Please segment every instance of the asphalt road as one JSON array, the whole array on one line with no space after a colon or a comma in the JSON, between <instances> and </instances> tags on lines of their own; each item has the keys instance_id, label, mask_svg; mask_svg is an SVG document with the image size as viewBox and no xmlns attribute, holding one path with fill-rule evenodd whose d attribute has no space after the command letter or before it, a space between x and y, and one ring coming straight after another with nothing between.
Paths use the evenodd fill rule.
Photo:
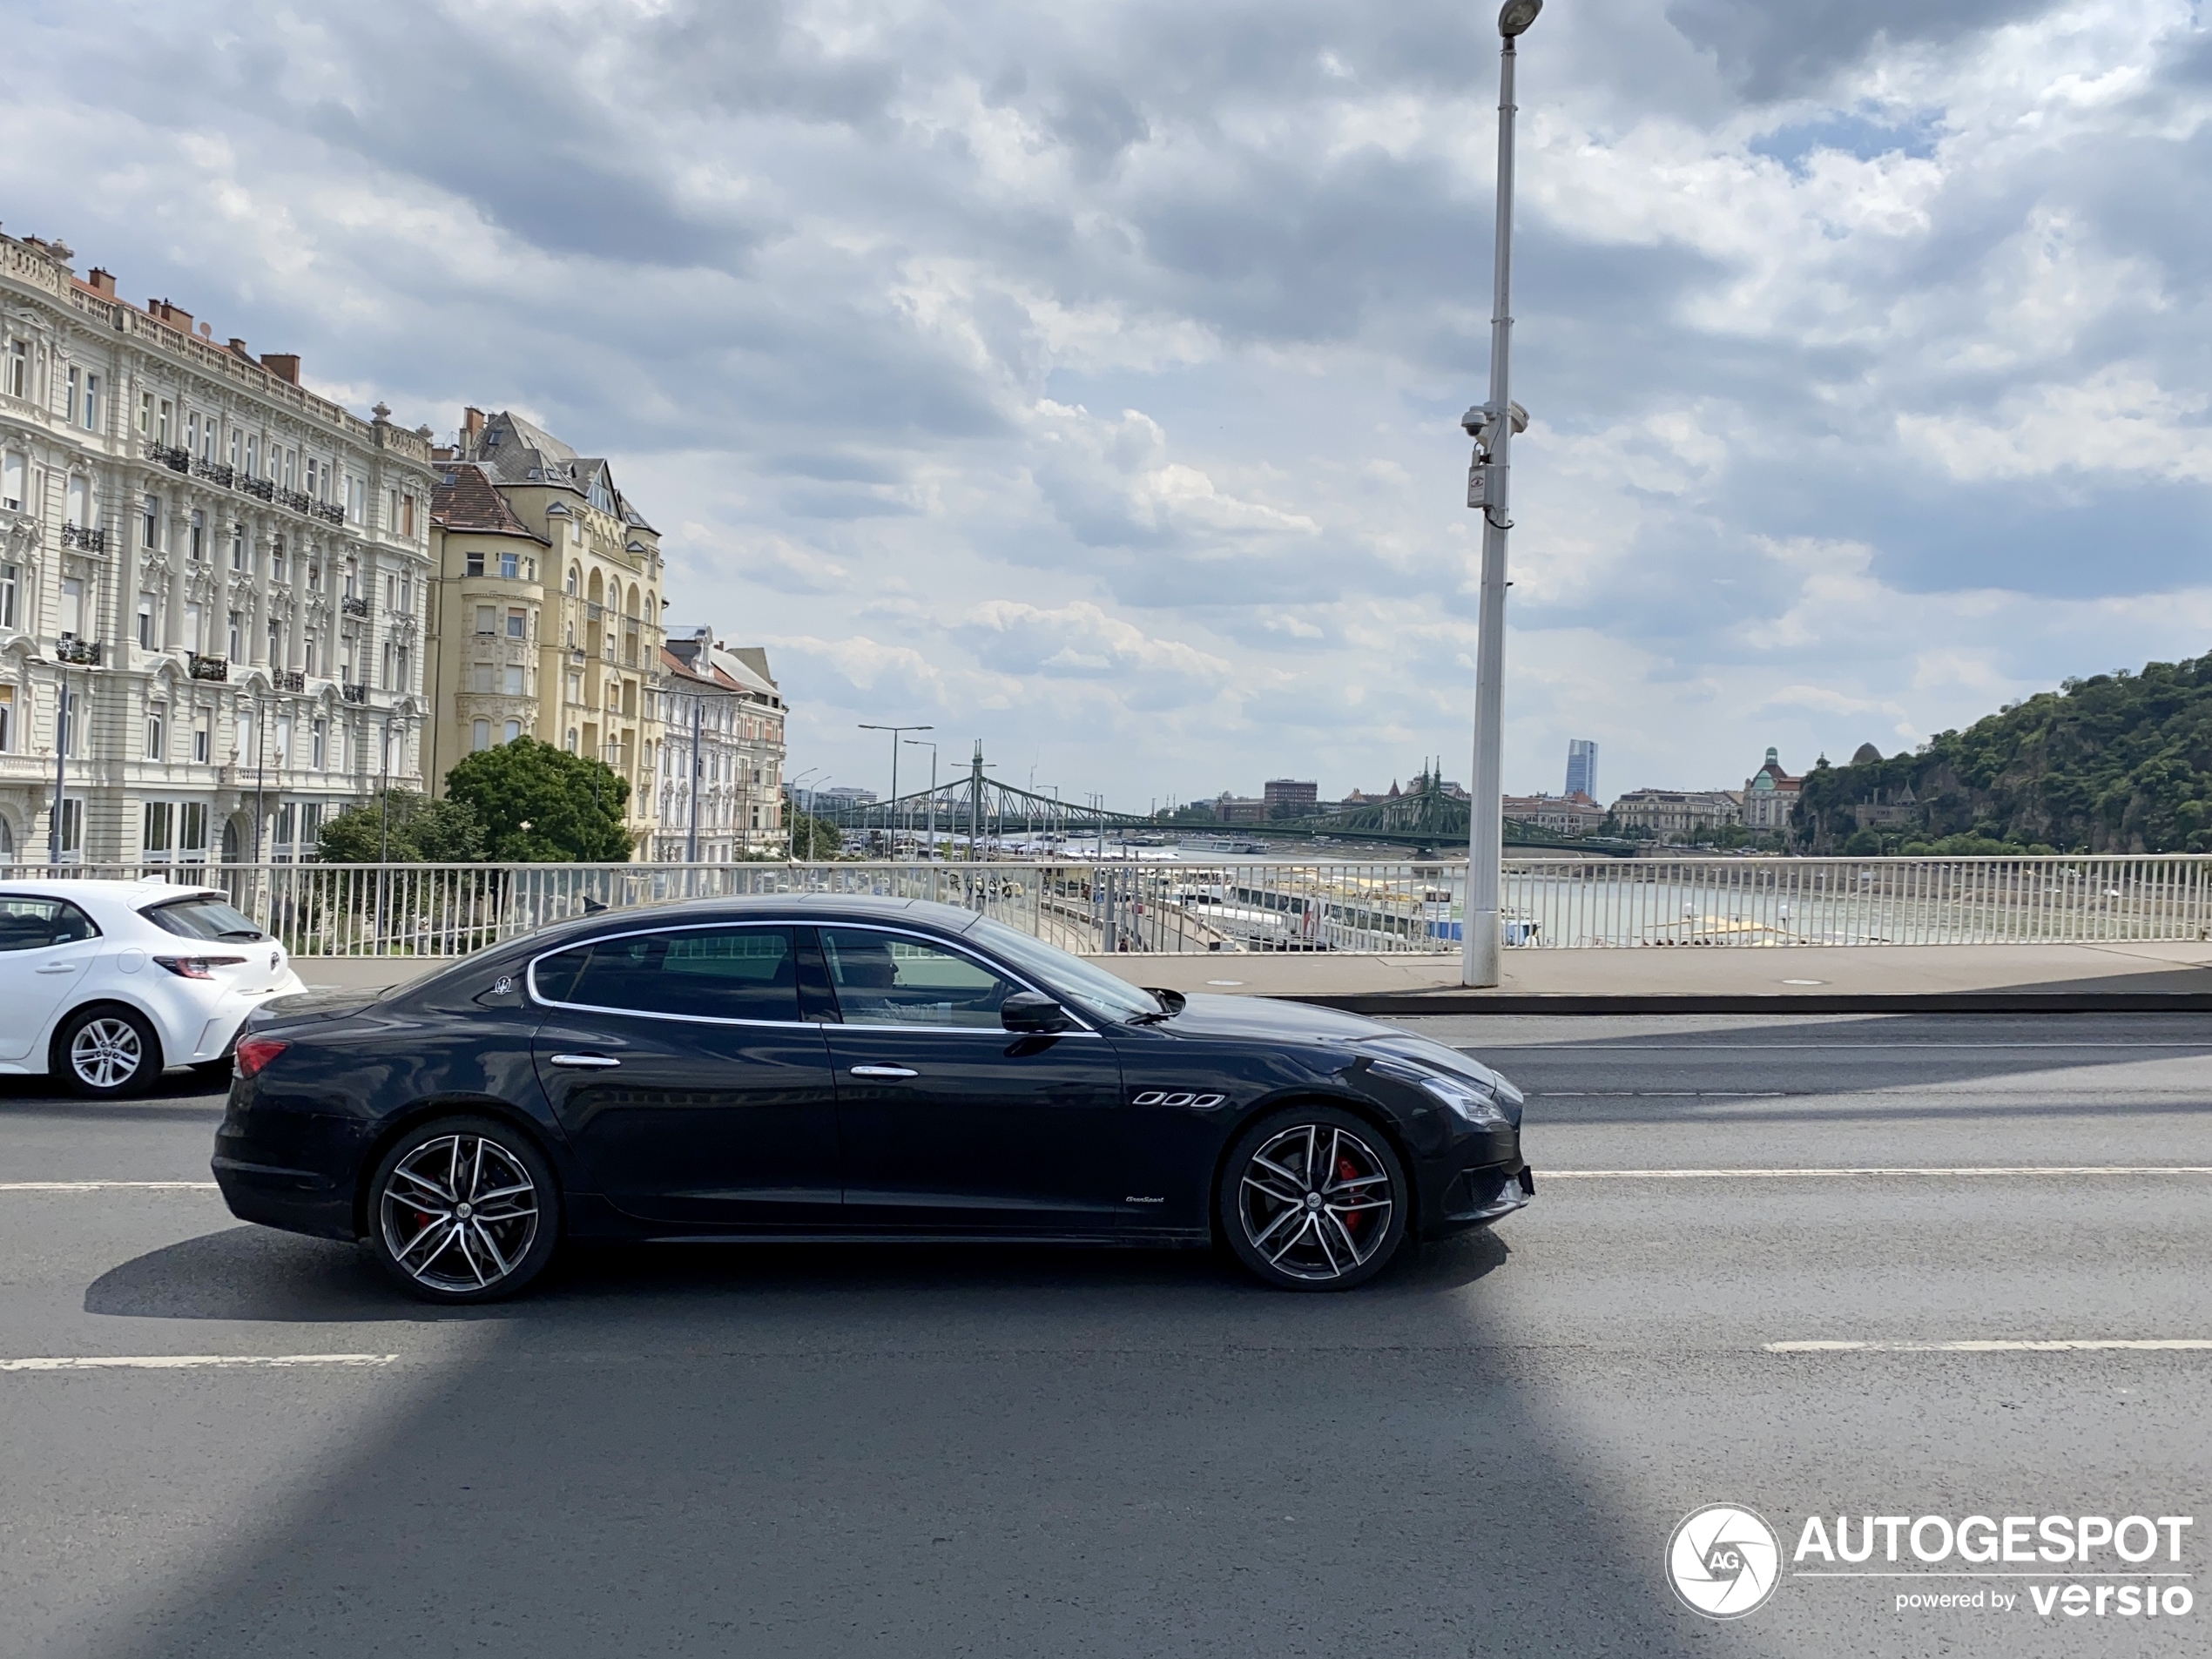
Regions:
<instances>
[{"instance_id":1,"label":"asphalt road","mask_svg":"<svg viewBox=\"0 0 2212 1659\"><path fill-rule=\"evenodd\" d=\"M370 1355L362 1365L0 1371L0 1655L779 1655L2173 1654L2212 1652L2202 1566L2212 1558L2212 1351L1770 1350L1770 1343L2212 1339L2212 1173L1636 1175L1649 1170L2212 1168L2212 1017L2052 1019L1456 1019L1420 1023L1496 1061L1526 1087L1537 1201L1494 1235L1424 1250L1361 1293L1304 1298L1262 1291L1207 1255L774 1249L595 1252L520 1304L453 1316L397 1299L347 1250L237 1225L211 1192L129 1185L39 1191L26 1183L202 1181L218 1102L188 1096L91 1108L0 1085L0 1358ZM2196 1515L2171 1578L2197 1605L2159 1620L2034 1612L2030 1588L2108 1582L2040 1565L2009 1581L1792 1576L1786 1557L1812 1515ZM1688 1613L1667 1587L1664 1546L1678 1519L1720 1501L1756 1509L1784 1535L1784 1579L1764 1607L1727 1624ZM1896 1611L1898 1595L1932 1591L2017 1596L2013 1608Z\"/></svg>"}]
</instances>

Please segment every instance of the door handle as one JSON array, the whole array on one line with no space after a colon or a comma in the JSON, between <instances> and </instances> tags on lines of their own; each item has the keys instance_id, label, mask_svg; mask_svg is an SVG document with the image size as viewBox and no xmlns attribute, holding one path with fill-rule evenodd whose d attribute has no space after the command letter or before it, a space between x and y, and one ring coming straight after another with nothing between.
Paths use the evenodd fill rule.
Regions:
<instances>
[{"instance_id":1,"label":"door handle","mask_svg":"<svg viewBox=\"0 0 2212 1659\"><path fill-rule=\"evenodd\" d=\"M594 1054L556 1054L549 1056L549 1062L554 1066L567 1069L602 1069L618 1067L622 1062L615 1057Z\"/></svg>"},{"instance_id":2,"label":"door handle","mask_svg":"<svg viewBox=\"0 0 2212 1659\"><path fill-rule=\"evenodd\" d=\"M858 1065L850 1069L852 1075L857 1077L880 1079L901 1079L915 1077L918 1074L914 1069L894 1065Z\"/></svg>"},{"instance_id":3,"label":"door handle","mask_svg":"<svg viewBox=\"0 0 2212 1659\"><path fill-rule=\"evenodd\" d=\"M74 973L77 964L61 963L44 966L38 968L35 972L43 974L56 974Z\"/></svg>"}]
</instances>

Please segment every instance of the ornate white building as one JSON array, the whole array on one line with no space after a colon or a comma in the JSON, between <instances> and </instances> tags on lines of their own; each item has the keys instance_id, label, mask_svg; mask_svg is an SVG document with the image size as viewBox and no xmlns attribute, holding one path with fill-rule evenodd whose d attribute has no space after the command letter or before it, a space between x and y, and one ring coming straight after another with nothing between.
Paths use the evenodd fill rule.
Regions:
<instances>
[{"instance_id":1,"label":"ornate white building","mask_svg":"<svg viewBox=\"0 0 2212 1659\"><path fill-rule=\"evenodd\" d=\"M417 789L433 475L427 433L395 428L381 404L369 421L301 388L296 356L254 355L165 301L125 303L103 270L78 278L64 245L0 236L0 854L19 861L111 862L281 860L312 854L320 821L384 783Z\"/></svg>"},{"instance_id":2,"label":"ornate white building","mask_svg":"<svg viewBox=\"0 0 2212 1659\"><path fill-rule=\"evenodd\" d=\"M709 628L671 629L664 648L665 728L659 779L658 832L652 857L669 863L689 860L696 799L698 862L714 863L785 853L789 836L781 814L786 707L769 671L765 652L759 648L731 649L714 641Z\"/></svg>"}]
</instances>

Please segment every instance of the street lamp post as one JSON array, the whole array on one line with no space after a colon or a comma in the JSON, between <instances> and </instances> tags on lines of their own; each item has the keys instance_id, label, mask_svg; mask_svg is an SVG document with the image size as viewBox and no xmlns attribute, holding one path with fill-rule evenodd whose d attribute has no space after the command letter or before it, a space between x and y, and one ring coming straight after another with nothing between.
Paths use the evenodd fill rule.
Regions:
<instances>
[{"instance_id":1,"label":"street lamp post","mask_svg":"<svg viewBox=\"0 0 2212 1659\"><path fill-rule=\"evenodd\" d=\"M1469 481L1469 504L1484 516L1468 872L1462 922L1462 983L1471 988L1501 983L1502 819L1501 801L1502 680L1506 597L1509 442L1514 431L1525 429L1527 416L1509 398L1511 249L1514 189L1516 42L1541 10L1542 0L1507 0L1497 20L1501 41L1491 359L1487 401L1464 415L1462 424L1476 442Z\"/></svg>"},{"instance_id":2,"label":"street lamp post","mask_svg":"<svg viewBox=\"0 0 2212 1659\"><path fill-rule=\"evenodd\" d=\"M903 733L909 731L934 730L932 725L888 725L859 722L859 729L885 732L891 734L892 747L891 796L887 804L886 825L891 857L896 858L895 824L892 815L892 805L898 798L898 751Z\"/></svg>"},{"instance_id":3,"label":"street lamp post","mask_svg":"<svg viewBox=\"0 0 2212 1659\"><path fill-rule=\"evenodd\" d=\"M936 856L934 837L935 795L938 780L938 745L933 741L906 739L907 746L927 746L932 751L932 779L927 816L927 832L930 860L934 860Z\"/></svg>"}]
</instances>

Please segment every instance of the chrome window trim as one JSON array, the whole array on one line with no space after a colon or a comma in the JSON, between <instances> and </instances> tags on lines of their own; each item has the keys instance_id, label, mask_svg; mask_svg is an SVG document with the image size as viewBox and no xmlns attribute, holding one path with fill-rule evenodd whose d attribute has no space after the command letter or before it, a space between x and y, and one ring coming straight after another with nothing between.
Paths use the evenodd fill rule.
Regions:
<instances>
[{"instance_id":1,"label":"chrome window trim","mask_svg":"<svg viewBox=\"0 0 2212 1659\"><path fill-rule=\"evenodd\" d=\"M995 1035L1046 1035L1066 1037L1101 1035L1070 1011L1067 1016L1076 1022L1076 1030L1039 1034L1015 1034L1003 1028L862 1024L841 1021L772 1021L690 1015L561 1001L541 994L535 977L541 962L576 949L636 937L734 928L751 930L807 927L819 929L826 924L807 921L763 920L756 921L712 921L641 927L565 944L529 959L523 979L530 1001L543 1008L721 1027L764 1028L785 1029L877 1031L955 1035L984 1032ZM947 947L981 963L997 974L1036 995L1049 995L991 959L941 937L882 924L839 921L835 926L891 934L934 946Z\"/></svg>"}]
</instances>

